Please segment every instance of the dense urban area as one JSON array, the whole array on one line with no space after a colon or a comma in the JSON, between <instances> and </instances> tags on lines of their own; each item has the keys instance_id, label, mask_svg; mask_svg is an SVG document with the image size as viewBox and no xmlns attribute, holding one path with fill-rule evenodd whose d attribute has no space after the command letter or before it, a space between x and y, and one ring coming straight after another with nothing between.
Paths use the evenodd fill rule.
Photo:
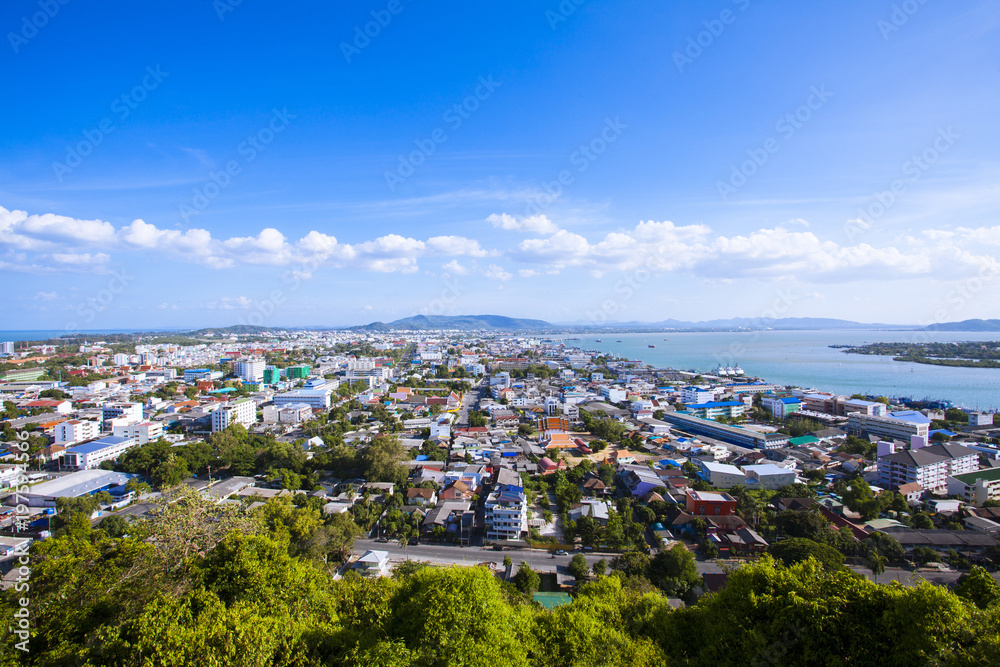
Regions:
<instances>
[{"instance_id":1,"label":"dense urban area","mask_svg":"<svg viewBox=\"0 0 1000 667\"><path fill-rule=\"evenodd\" d=\"M14 621L0 664L494 665L851 664L996 664L1000 659L1000 418L946 404L897 404L887 397L829 394L818 376L815 387L779 386L730 366L682 372L589 351L587 339L482 331L252 331L224 329L173 335L132 335L0 343L3 449L0 453L0 565L3 615ZM872 346L861 353L901 354L900 348ZM30 636L31 652L13 650Z\"/></svg>"}]
</instances>

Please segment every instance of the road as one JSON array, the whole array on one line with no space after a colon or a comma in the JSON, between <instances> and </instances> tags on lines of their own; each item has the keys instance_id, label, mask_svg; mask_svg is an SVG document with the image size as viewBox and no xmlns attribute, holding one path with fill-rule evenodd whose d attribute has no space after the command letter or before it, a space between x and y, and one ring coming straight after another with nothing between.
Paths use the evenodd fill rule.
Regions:
<instances>
[{"instance_id":1,"label":"road","mask_svg":"<svg viewBox=\"0 0 1000 667\"><path fill-rule=\"evenodd\" d=\"M402 562L407 554L410 560L424 561L437 565L474 565L484 562L494 562L501 566L505 555L509 555L516 566L523 560L535 570L541 572L566 572L570 561L577 552L553 557L548 551L522 548L506 548L502 551L495 551L490 547L462 547L444 544L413 544L408 547L406 555L398 542L379 543L371 539L355 541L354 553L359 556L369 549L387 551L391 561ZM885 584L895 580L906 586L913 586L922 579L937 585L951 585L961 576L961 572L942 572L931 570L915 572L906 569L890 568L878 577L878 583ZM714 560L698 560L697 567L699 574L724 572L722 563ZM588 552L583 555L589 566L602 559L608 562L617 554ZM851 566L852 570L874 580L872 573L863 566ZM737 567L739 563L733 562L729 567Z\"/></svg>"}]
</instances>

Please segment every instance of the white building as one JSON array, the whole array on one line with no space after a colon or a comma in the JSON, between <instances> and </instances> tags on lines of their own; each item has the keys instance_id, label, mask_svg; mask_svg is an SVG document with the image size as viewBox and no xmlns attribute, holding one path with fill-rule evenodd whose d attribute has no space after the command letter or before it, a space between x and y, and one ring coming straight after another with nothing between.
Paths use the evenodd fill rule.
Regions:
<instances>
[{"instance_id":1,"label":"white building","mask_svg":"<svg viewBox=\"0 0 1000 667\"><path fill-rule=\"evenodd\" d=\"M698 386L686 386L681 389L681 402L684 404L699 404L714 401L716 395L714 390Z\"/></svg>"},{"instance_id":2,"label":"white building","mask_svg":"<svg viewBox=\"0 0 1000 667\"><path fill-rule=\"evenodd\" d=\"M232 402L223 404L212 413L212 432L223 431L232 424L239 423L247 427L256 422L256 405L253 399L245 398Z\"/></svg>"},{"instance_id":3,"label":"white building","mask_svg":"<svg viewBox=\"0 0 1000 667\"><path fill-rule=\"evenodd\" d=\"M796 472L771 463L767 464L747 465L743 467L747 488L754 489L774 490L796 482Z\"/></svg>"},{"instance_id":4,"label":"white building","mask_svg":"<svg viewBox=\"0 0 1000 667\"><path fill-rule=\"evenodd\" d=\"M280 394L276 394L273 398L273 403L278 406L283 406L298 403L302 403L306 404L312 408L321 409L329 409L331 402L331 393L330 389L304 389L296 390Z\"/></svg>"},{"instance_id":5,"label":"white building","mask_svg":"<svg viewBox=\"0 0 1000 667\"><path fill-rule=\"evenodd\" d=\"M948 495L957 495L969 503L981 506L988 500L1000 500L1000 468L991 468L947 477L947 489Z\"/></svg>"},{"instance_id":6,"label":"white building","mask_svg":"<svg viewBox=\"0 0 1000 667\"><path fill-rule=\"evenodd\" d=\"M164 435L164 430L161 422L153 422L147 421L136 424L116 425L113 430L114 436L118 437L135 439L140 445L159 439Z\"/></svg>"},{"instance_id":7,"label":"white building","mask_svg":"<svg viewBox=\"0 0 1000 667\"><path fill-rule=\"evenodd\" d=\"M485 506L486 540L518 540L528 530L527 509L526 497L523 488L512 485L498 484L487 497Z\"/></svg>"},{"instance_id":8,"label":"white building","mask_svg":"<svg viewBox=\"0 0 1000 667\"><path fill-rule=\"evenodd\" d=\"M93 439L99 437L101 428L99 422L88 420L78 420L74 419L59 423L54 430L55 440L55 444L66 445Z\"/></svg>"},{"instance_id":9,"label":"white building","mask_svg":"<svg viewBox=\"0 0 1000 667\"><path fill-rule=\"evenodd\" d=\"M235 365L235 374L240 378L248 382L257 383L263 382L263 377L265 366L265 361L258 359L238 360Z\"/></svg>"},{"instance_id":10,"label":"white building","mask_svg":"<svg viewBox=\"0 0 1000 667\"><path fill-rule=\"evenodd\" d=\"M0 342L0 354L14 354L14 342L10 341Z\"/></svg>"},{"instance_id":11,"label":"white building","mask_svg":"<svg viewBox=\"0 0 1000 667\"><path fill-rule=\"evenodd\" d=\"M603 386L601 389L601 394L608 402L615 403L624 402L627 398L627 391L619 387L609 386Z\"/></svg>"},{"instance_id":12,"label":"white building","mask_svg":"<svg viewBox=\"0 0 1000 667\"><path fill-rule=\"evenodd\" d=\"M898 439L908 443L912 436L928 437L930 420L919 412L906 411L904 412L893 412L884 416L868 415L861 413L851 413L848 417L848 433L864 433L890 439Z\"/></svg>"},{"instance_id":13,"label":"white building","mask_svg":"<svg viewBox=\"0 0 1000 667\"><path fill-rule=\"evenodd\" d=\"M932 492L942 492L948 487L948 477L973 472L979 468L977 451L955 444L939 444L927 447L920 447L894 452L890 443L880 443L880 451L884 453L877 458L877 479L880 486L895 488L913 482Z\"/></svg>"},{"instance_id":14,"label":"white building","mask_svg":"<svg viewBox=\"0 0 1000 667\"><path fill-rule=\"evenodd\" d=\"M63 461L65 465L80 470L85 470L99 467L102 462L109 460L114 460L128 449L138 444L135 439L111 436L72 447L63 452Z\"/></svg>"},{"instance_id":15,"label":"white building","mask_svg":"<svg viewBox=\"0 0 1000 667\"><path fill-rule=\"evenodd\" d=\"M729 488L739 485L746 483L746 475L736 466L707 461L701 461L701 465L704 473L711 485L718 488Z\"/></svg>"},{"instance_id":16,"label":"white building","mask_svg":"<svg viewBox=\"0 0 1000 667\"><path fill-rule=\"evenodd\" d=\"M105 404L102 408L102 420L107 421L117 419L125 419L130 423L140 422L143 418L142 403L120 402L112 402Z\"/></svg>"}]
</instances>

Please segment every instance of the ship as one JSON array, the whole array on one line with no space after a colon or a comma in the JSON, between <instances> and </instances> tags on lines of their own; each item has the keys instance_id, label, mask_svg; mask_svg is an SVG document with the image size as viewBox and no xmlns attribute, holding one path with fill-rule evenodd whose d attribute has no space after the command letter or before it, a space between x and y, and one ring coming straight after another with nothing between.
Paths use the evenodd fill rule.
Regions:
<instances>
[{"instance_id":1,"label":"ship","mask_svg":"<svg viewBox=\"0 0 1000 667\"><path fill-rule=\"evenodd\" d=\"M603 339L596 339L595 342L600 343L604 342L601 340Z\"/></svg>"},{"instance_id":2,"label":"ship","mask_svg":"<svg viewBox=\"0 0 1000 667\"><path fill-rule=\"evenodd\" d=\"M657 347L653 344L648 345L649 348L653 348Z\"/></svg>"}]
</instances>

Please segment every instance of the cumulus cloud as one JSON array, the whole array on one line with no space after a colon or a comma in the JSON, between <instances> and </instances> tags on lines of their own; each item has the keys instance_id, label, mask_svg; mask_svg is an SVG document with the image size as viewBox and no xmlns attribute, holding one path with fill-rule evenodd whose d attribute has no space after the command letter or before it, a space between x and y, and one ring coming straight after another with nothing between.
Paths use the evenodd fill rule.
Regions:
<instances>
[{"instance_id":1,"label":"cumulus cloud","mask_svg":"<svg viewBox=\"0 0 1000 667\"><path fill-rule=\"evenodd\" d=\"M559 229L548 217L543 214L527 217L517 218L506 213L499 214L491 214L487 219L493 226L507 230L538 234L553 234Z\"/></svg>"},{"instance_id":2,"label":"cumulus cloud","mask_svg":"<svg viewBox=\"0 0 1000 667\"><path fill-rule=\"evenodd\" d=\"M447 272L458 275L468 275L472 273L471 269L464 266L455 259L440 267Z\"/></svg>"},{"instance_id":3,"label":"cumulus cloud","mask_svg":"<svg viewBox=\"0 0 1000 667\"><path fill-rule=\"evenodd\" d=\"M505 271L501 266L495 265L490 265L484 273L485 276L490 279L503 282L511 279L513 275Z\"/></svg>"}]
</instances>

